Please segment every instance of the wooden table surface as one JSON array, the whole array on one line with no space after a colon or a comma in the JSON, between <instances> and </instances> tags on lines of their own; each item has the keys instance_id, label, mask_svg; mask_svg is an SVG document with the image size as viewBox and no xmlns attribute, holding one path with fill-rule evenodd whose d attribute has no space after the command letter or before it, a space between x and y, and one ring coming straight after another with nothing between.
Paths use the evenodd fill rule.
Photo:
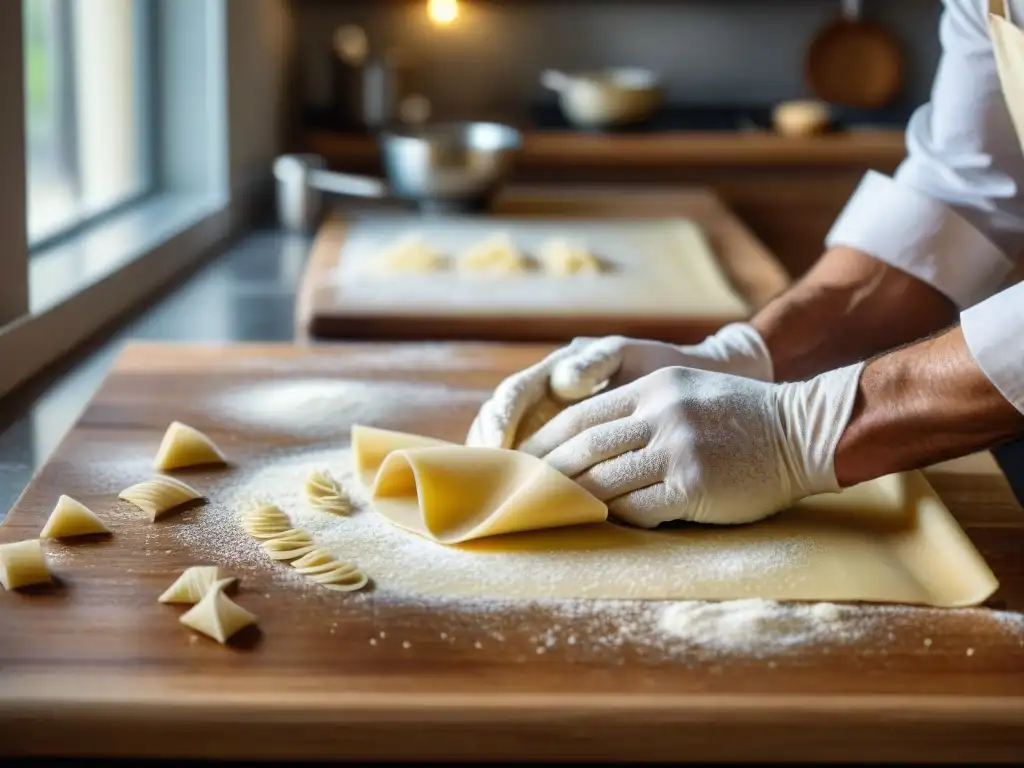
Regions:
<instances>
[{"instance_id":1,"label":"wooden table surface","mask_svg":"<svg viewBox=\"0 0 1024 768\"><path fill-rule=\"evenodd\" d=\"M260 617L259 628L228 648L192 635L177 623L178 608L157 604L156 597L194 557L172 533L202 520L203 506L153 525L131 519L115 494L145 471L168 421L178 418L210 433L240 469L273 451L342 450L353 420L459 440L489 387L549 351L541 346L353 345L336 346L128 346L80 420L17 503L0 531L1 542L34 537L61 492L103 512L120 508L110 540L65 545L55 565L59 586L0 594L0 754L178 757L368 758L815 759L902 759L967 760L1024 756L1024 625L994 622L990 610L905 609L878 615L868 634L849 644L811 645L786 652L711 657L629 637L608 643L592 624L526 602L482 613L369 593L349 595L288 587L257 562L244 575L236 600ZM930 479L1002 582L995 605L1024 610L1024 516L1002 478L983 457L930 472ZM239 392L255 386L275 408L290 388L314 382L379 393L380 399L326 420L309 413L303 429L290 429L288 420L239 422ZM409 404L408 382L449 394L451 403ZM200 488L239 469L226 468L183 475ZM578 633L579 642L547 644L537 639L553 631Z\"/></svg>"},{"instance_id":2,"label":"wooden table surface","mask_svg":"<svg viewBox=\"0 0 1024 768\"><path fill-rule=\"evenodd\" d=\"M695 317L630 316L619 313L568 316L558 315L546 316L541 307L535 315L511 317L412 315L397 306L393 314L348 308L333 288L331 274L337 265L347 229L343 215L336 211L320 228L298 292L296 307L296 335L300 338L507 341L565 342L577 336L598 336L618 334L685 343L697 343L724 324L722 319ZM756 310L788 286L789 277L774 256L712 192L700 189L630 191L594 188L561 190L547 187L541 189L509 188L496 199L493 210L494 216L557 218L652 218L675 217L692 219L701 226L731 285Z\"/></svg>"}]
</instances>

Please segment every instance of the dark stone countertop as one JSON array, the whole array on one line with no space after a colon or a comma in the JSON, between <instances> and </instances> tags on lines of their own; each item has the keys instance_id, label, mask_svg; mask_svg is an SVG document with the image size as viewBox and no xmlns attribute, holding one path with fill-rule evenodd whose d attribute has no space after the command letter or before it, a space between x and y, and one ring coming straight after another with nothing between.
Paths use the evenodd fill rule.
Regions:
<instances>
[{"instance_id":1,"label":"dark stone countertop","mask_svg":"<svg viewBox=\"0 0 1024 768\"><path fill-rule=\"evenodd\" d=\"M293 315L295 294L312 240L308 237L283 233L272 227L258 228L229 246L225 251L111 335L64 362L60 368L47 372L0 404L0 521L11 507L38 468L42 466L77 418L104 378L110 364L128 340L155 340L212 342L247 341L290 341L293 337ZM1018 498L1024 498L1024 439L996 451L996 456L1013 485Z\"/></svg>"}]
</instances>

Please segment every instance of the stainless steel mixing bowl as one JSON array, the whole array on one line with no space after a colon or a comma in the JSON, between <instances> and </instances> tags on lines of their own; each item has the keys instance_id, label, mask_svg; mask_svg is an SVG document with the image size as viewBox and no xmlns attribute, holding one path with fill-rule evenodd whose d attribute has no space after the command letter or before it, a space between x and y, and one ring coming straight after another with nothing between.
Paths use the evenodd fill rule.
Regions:
<instances>
[{"instance_id":1,"label":"stainless steel mixing bowl","mask_svg":"<svg viewBox=\"0 0 1024 768\"><path fill-rule=\"evenodd\" d=\"M415 203L423 210L478 210L486 207L507 179L522 145L522 134L512 126L488 122L459 122L431 125L408 129L382 131L378 138L386 180L326 170L324 159L316 155L286 155L278 158L273 166L278 188L278 210L282 225L290 229L307 230L314 226L322 211L323 193L372 198L397 198Z\"/></svg>"}]
</instances>

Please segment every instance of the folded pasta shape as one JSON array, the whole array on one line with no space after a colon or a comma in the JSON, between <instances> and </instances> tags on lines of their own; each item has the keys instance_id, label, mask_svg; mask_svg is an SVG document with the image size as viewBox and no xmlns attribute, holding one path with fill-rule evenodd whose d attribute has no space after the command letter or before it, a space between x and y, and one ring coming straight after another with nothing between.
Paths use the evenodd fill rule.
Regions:
<instances>
[{"instance_id":1,"label":"folded pasta shape","mask_svg":"<svg viewBox=\"0 0 1024 768\"><path fill-rule=\"evenodd\" d=\"M207 435L184 423L173 421L166 430L154 461L154 470L165 471L194 466L225 464L226 457Z\"/></svg>"},{"instance_id":2,"label":"folded pasta shape","mask_svg":"<svg viewBox=\"0 0 1024 768\"><path fill-rule=\"evenodd\" d=\"M293 531L292 522L288 515L275 505L269 502L256 500L248 503L243 511L242 524L243 529L253 538L263 540L274 539Z\"/></svg>"},{"instance_id":3,"label":"folded pasta shape","mask_svg":"<svg viewBox=\"0 0 1024 768\"><path fill-rule=\"evenodd\" d=\"M0 584L7 590L13 590L21 587L52 582L51 573L39 539L8 543L0 545Z\"/></svg>"},{"instance_id":4,"label":"folded pasta shape","mask_svg":"<svg viewBox=\"0 0 1024 768\"><path fill-rule=\"evenodd\" d=\"M203 498L202 494L183 482L169 477L154 477L153 479L136 484L120 492L118 498L134 505L150 515L151 523L168 512L187 503Z\"/></svg>"},{"instance_id":5,"label":"folded pasta shape","mask_svg":"<svg viewBox=\"0 0 1024 768\"><path fill-rule=\"evenodd\" d=\"M234 576L221 578L218 566L191 566L183 571L176 580L157 600L162 603L173 603L196 604L215 586L222 582L226 585L236 580Z\"/></svg>"},{"instance_id":6,"label":"folded pasta shape","mask_svg":"<svg viewBox=\"0 0 1024 768\"><path fill-rule=\"evenodd\" d=\"M356 564L338 559L331 551L325 548L319 547L293 561L292 566L299 573L329 589L337 591L356 591L365 586L369 580L366 574L361 571Z\"/></svg>"},{"instance_id":7,"label":"folded pasta shape","mask_svg":"<svg viewBox=\"0 0 1024 768\"><path fill-rule=\"evenodd\" d=\"M223 593L224 588L232 579L222 579L213 584L203 597L189 610L178 618L181 623L212 638L221 644L225 643L240 630L257 622L257 617L234 602Z\"/></svg>"},{"instance_id":8,"label":"folded pasta shape","mask_svg":"<svg viewBox=\"0 0 1024 768\"><path fill-rule=\"evenodd\" d=\"M328 469L318 469L311 472L304 485L304 493L311 506L324 511L340 515L349 514L352 510L352 502L339 481L333 477Z\"/></svg>"},{"instance_id":9,"label":"folded pasta shape","mask_svg":"<svg viewBox=\"0 0 1024 768\"><path fill-rule=\"evenodd\" d=\"M457 445L411 435L355 425L352 440L358 474L372 489L371 496L375 509L393 524L441 544L455 544L483 537L509 533L601 522L607 520L607 506L539 458L518 451Z\"/></svg>"},{"instance_id":10,"label":"folded pasta shape","mask_svg":"<svg viewBox=\"0 0 1024 768\"><path fill-rule=\"evenodd\" d=\"M110 529L88 508L76 500L65 495L61 495L55 507L40 534L40 538L65 538L93 534L110 533Z\"/></svg>"}]
</instances>

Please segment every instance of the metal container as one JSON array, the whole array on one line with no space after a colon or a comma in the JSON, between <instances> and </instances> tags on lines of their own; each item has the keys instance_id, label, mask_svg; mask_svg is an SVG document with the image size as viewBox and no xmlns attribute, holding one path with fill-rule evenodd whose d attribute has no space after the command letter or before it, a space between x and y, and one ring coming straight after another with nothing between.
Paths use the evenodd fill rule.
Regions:
<instances>
[{"instance_id":1,"label":"metal container","mask_svg":"<svg viewBox=\"0 0 1024 768\"><path fill-rule=\"evenodd\" d=\"M392 198L413 203L425 211L461 211L485 209L509 176L522 142L521 133L511 126L485 122L458 122L384 131L378 136L386 181L377 178L328 171L322 157L315 155L287 155L278 158L274 165L274 173L277 180L278 212L282 227L293 230L308 231L316 225L322 213L324 193L367 198Z\"/></svg>"}]
</instances>

